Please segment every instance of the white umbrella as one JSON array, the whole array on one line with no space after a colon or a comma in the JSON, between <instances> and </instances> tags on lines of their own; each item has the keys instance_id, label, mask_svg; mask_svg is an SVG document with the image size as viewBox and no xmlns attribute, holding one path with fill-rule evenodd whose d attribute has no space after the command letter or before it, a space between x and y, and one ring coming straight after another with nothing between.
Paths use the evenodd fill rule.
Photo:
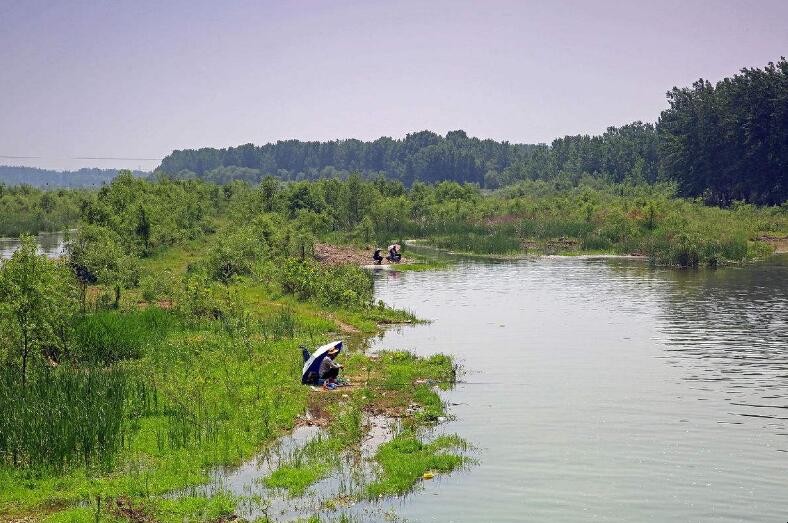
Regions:
<instances>
[{"instance_id":1,"label":"white umbrella","mask_svg":"<svg viewBox=\"0 0 788 523\"><path fill-rule=\"evenodd\" d=\"M302 384L312 383L311 374L319 378L319 370L321 362L326 355L328 351L335 348L341 352L343 344L343 341L338 340L319 347L318 347L304 364L302 371ZM315 377L315 382L318 380Z\"/></svg>"}]
</instances>

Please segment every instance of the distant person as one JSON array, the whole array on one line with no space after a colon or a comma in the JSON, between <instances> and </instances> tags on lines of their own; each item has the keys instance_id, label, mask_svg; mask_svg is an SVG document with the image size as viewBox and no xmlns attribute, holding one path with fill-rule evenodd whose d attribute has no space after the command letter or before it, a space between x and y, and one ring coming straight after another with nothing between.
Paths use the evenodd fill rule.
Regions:
<instances>
[{"instance_id":1,"label":"distant person","mask_svg":"<svg viewBox=\"0 0 788 523\"><path fill-rule=\"evenodd\" d=\"M393 244L389 246L387 259L392 262L399 262L401 259L401 255L399 251L399 244Z\"/></svg>"},{"instance_id":2,"label":"distant person","mask_svg":"<svg viewBox=\"0 0 788 523\"><path fill-rule=\"evenodd\" d=\"M343 365L335 363L335 359L339 352L337 348L331 348L326 354L320 364L319 371L319 376L322 381L323 379L323 387L326 389L332 389L336 387L336 383L339 375L339 371Z\"/></svg>"},{"instance_id":3,"label":"distant person","mask_svg":"<svg viewBox=\"0 0 788 523\"><path fill-rule=\"evenodd\" d=\"M383 259L384 259L382 255L381 254L382 249L376 249L373 254L373 259L377 265L381 265Z\"/></svg>"}]
</instances>

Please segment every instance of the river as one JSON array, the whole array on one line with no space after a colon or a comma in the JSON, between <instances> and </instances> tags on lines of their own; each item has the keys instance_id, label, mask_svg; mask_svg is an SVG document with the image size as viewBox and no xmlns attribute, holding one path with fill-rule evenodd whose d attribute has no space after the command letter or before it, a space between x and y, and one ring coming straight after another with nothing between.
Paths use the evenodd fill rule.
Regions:
<instances>
[{"instance_id":1,"label":"river","mask_svg":"<svg viewBox=\"0 0 788 523\"><path fill-rule=\"evenodd\" d=\"M39 254L44 254L51 258L61 257L65 252L65 232L56 232L50 233L42 232L37 235L38 248ZM0 259L10 258L19 246L21 241L17 238L0 238Z\"/></svg>"},{"instance_id":2,"label":"river","mask_svg":"<svg viewBox=\"0 0 788 523\"><path fill-rule=\"evenodd\" d=\"M376 296L392 306L406 308L433 323L393 328L372 344L376 349L407 349L423 355L442 351L456 356L467 370L462 382L445 396L456 419L441 426L440 431L455 432L477 447L478 465L423 484L423 488L394 505L397 513L410 521L691 521L784 521L788 520L788 260L784 255L755 265L714 270L685 271L649 268L645 263L623 260L547 257L511 262L464 262L446 271L397 273L380 271L376 276Z\"/></svg>"},{"instance_id":3,"label":"river","mask_svg":"<svg viewBox=\"0 0 788 523\"><path fill-rule=\"evenodd\" d=\"M642 260L546 257L504 262L464 260L446 270L402 273L380 270L375 273L376 298L432 321L428 324L393 327L371 341L371 349L406 349L425 356L439 351L455 356L466 370L459 384L444 394L453 420L438 426L437 432L457 433L474 446L477 463L466 469L422 483L414 493L382 503L376 511L351 511L359 520L375 520L390 510L412 522L545 521L788 521L788 256L782 255L757 264L713 270L681 270L650 268ZM218 479L235 494L248 494L259 478L260 466L250 466ZM39 235L41 251L53 257L62 253L63 235ZM10 256L19 241L0 238L0 257ZM249 507L248 514L259 515L259 509Z\"/></svg>"}]
</instances>

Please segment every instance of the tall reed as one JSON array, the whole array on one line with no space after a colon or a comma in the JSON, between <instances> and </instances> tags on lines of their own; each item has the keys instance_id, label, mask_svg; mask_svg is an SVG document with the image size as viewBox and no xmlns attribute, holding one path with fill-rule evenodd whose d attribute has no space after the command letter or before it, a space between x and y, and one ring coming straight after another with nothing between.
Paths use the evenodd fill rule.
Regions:
<instances>
[{"instance_id":1,"label":"tall reed","mask_svg":"<svg viewBox=\"0 0 788 523\"><path fill-rule=\"evenodd\" d=\"M0 460L17 467L27 468L61 470L77 465L94 466L109 470L124 442L126 397L130 379L128 372L117 368L104 369L94 368L79 369L70 367L46 368L30 374L26 386L22 386L17 374L10 366L0 368Z\"/></svg>"}]
</instances>

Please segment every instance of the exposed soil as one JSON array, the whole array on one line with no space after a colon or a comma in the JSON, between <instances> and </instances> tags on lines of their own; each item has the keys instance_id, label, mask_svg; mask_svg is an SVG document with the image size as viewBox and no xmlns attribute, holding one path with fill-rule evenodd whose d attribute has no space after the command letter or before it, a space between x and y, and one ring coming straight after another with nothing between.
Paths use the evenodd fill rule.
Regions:
<instances>
[{"instance_id":1,"label":"exposed soil","mask_svg":"<svg viewBox=\"0 0 788 523\"><path fill-rule=\"evenodd\" d=\"M353 326L349 324L345 323L338 319L336 317L334 314L326 314L325 316L336 324L341 332L345 334L357 334L361 332L360 330Z\"/></svg>"},{"instance_id":2,"label":"exposed soil","mask_svg":"<svg viewBox=\"0 0 788 523\"><path fill-rule=\"evenodd\" d=\"M321 263L327 265L338 265L349 264L363 266L375 264L372 258L374 247L370 247L366 249L362 249L350 246L339 246L330 244L318 243L314 245L315 259ZM388 261L384 259L380 265L389 265ZM407 263L407 259L403 257L400 263ZM384 246L382 253L385 257L386 251ZM396 263L391 265L397 265Z\"/></svg>"},{"instance_id":3,"label":"exposed soil","mask_svg":"<svg viewBox=\"0 0 788 523\"><path fill-rule=\"evenodd\" d=\"M769 244L775 249L774 252L776 254L783 254L788 253L788 237L781 238L770 236L762 236L756 239Z\"/></svg>"},{"instance_id":4,"label":"exposed soil","mask_svg":"<svg viewBox=\"0 0 788 523\"><path fill-rule=\"evenodd\" d=\"M110 505L110 512L116 517L135 523L152 523L157 520L151 516L145 511L138 507L134 507L129 499L124 497L121 497L114 500Z\"/></svg>"}]
</instances>

